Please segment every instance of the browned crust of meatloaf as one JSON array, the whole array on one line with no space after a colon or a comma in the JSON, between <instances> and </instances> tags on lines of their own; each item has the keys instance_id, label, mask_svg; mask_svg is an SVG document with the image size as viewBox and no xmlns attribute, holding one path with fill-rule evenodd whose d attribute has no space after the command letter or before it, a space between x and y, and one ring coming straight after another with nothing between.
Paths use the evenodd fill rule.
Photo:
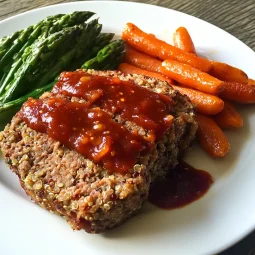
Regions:
<instances>
[{"instance_id":1,"label":"browned crust of meatloaf","mask_svg":"<svg viewBox=\"0 0 255 255\"><path fill-rule=\"evenodd\" d=\"M94 75L111 76L117 76L122 80L133 80L139 85L158 93L163 93L169 95L174 99L175 103L171 113L175 117L170 129L162 140L158 142L156 147L148 156L137 158L137 164L126 174L115 173L109 174L107 170L95 164L75 151L69 149L46 135L35 131L30 128L16 115L11 122L0 135L0 145L7 164L19 177L22 186L30 197L43 208L65 217L73 229L84 228L87 232L98 233L118 225L135 213L147 199L150 186L156 179L164 177L169 169L177 164L178 156L183 153L193 139L198 125L195 120L195 111L193 106L187 98L174 90L165 82L139 75L129 75L111 71L95 71L91 70L87 72ZM124 122L116 117L116 121L120 122L131 130L135 124L128 122ZM140 135L146 135L146 130L140 129ZM51 93L46 93L42 97L52 97ZM81 99L72 97L70 101L78 101Z\"/></svg>"}]
</instances>

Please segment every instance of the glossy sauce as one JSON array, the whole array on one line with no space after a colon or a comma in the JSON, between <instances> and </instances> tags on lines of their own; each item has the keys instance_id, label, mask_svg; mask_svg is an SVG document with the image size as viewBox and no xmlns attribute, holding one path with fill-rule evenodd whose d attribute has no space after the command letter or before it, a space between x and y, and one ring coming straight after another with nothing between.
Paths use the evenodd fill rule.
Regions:
<instances>
[{"instance_id":1,"label":"glossy sauce","mask_svg":"<svg viewBox=\"0 0 255 255\"><path fill-rule=\"evenodd\" d=\"M112 119L110 115L98 108L94 108L90 109L88 104L84 103L71 102L68 100L60 98L38 100L30 99L23 108L23 120L28 123L31 128L43 133L47 133L52 138L64 144L70 149L74 149L81 154L97 163L101 163L105 168L123 172L133 167L138 153L144 150L147 151L150 147L150 143L139 136L131 133L124 129Z\"/></svg>"},{"instance_id":2,"label":"glossy sauce","mask_svg":"<svg viewBox=\"0 0 255 255\"><path fill-rule=\"evenodd\" d=\"M202 170L198 170L183 162L181 162L174 170L170 170L167 178L163 181L155 184L150 191L149 197L149 201L153 204L161 208L166 209L173 209L182 207L198 199L204 195L209 189L213 182L213 180L210 174Z\"/></svg>"},{"instance_id":3,"label":"glossy sauce","mask_svg":"<svg viewBox=\"0 0 255 255\"><path fill-rule=\"evenodd\" d=\"M133 167L139 155L149 152L155 145L155 141L161 138L171 125L172 117L169 113L173 103L170 97L152 92L136 85L130 81L122 81L117 78L108 78L100 76L91 76L81 71L73 72L63 73L60 78L58 83L54 86L52 94L63 94L70 97L74 96L85 99L81 102L72 102L67 99L57 97L53 97L42 99L29 99L23 106L19 115L31 128L40 132L47 133L50 137L75 150L84 156L103 166L108 170L124 173ZM123 120L130 120L149 131L146 137L138 134L138 130L132 133L121 124L114 121L113 118L116 114L120 115Z\"/></svg>"},{"instance_id":4,"label":"glossy sauce","mask_svg":"<svg viewBox=\"0 0 255 255\"><path fill-rule=\"evenodd\" d=\"M131 121L149 131L150 134L149 139L153 142L160 139L165 132L170 126L172 117L169 113L174 102L170 97L163 94L156 93L137 85L131 81L123 81L116 77L114 78L105 77L86 74L82 71L77 71L75 72L66 72L61 74L59 81L55 85L52 92L56 94L60 93L67 96L74 96L82 98L88 101L91 105L95 105L115 116L119 114L122 119Z\"/></svg>"}]
</instances>

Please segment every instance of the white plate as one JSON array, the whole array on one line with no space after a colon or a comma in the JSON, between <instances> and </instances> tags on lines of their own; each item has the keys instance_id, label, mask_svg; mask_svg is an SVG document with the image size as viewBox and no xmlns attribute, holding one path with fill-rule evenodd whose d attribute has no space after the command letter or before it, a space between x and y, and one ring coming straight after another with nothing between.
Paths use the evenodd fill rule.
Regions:
<instances>
[{"instance_id":1,"label":"white plate","mask_svg":"<svg viewBox=\"0 0 255 255\"><path fill-rule=\"evenodd\" d=\"M194 147L188 156L188 160L195 166L206 170L211 173L216 181L208 193L201 199L181 209L169 211L161 210L148 204L142 209L141 213L131 219L120 227L101 235L91 235L81 231L73 232L69 226L61 217L55 216L35 205L28 199L20 187L17 177L9 171L1 159L0 168L0 254L6 255L27 254L43 255L48 254L91 254L95 255L110 254L120 254L124 255L137 254L153 255L157 254L190 255L202 255L216 253L230 246L245 236L255 228L255 156L255 117L253 105L239 109L244 117L244 126L240 131L227 132L231 145L231 153L223 160L213 160L198 148ZM250 77L255 77L254 65L255 61L255 53L240 41L222 30L201 20L179 12L154 6L134 3L118 2L97 2L77 2L48 7L28 12L6 20L0 23L0 37L34 23L50 14L66 13L78 10L90 10L95 12L99 15L105 31L111 31L120 34L126 22L133 22L146 31L155 34L166 41L170 41L174 30L179 26L187 27L193 38L198 52L202 53L212 59L229 63L246 71Z\"/></svg>"}]
</instances>

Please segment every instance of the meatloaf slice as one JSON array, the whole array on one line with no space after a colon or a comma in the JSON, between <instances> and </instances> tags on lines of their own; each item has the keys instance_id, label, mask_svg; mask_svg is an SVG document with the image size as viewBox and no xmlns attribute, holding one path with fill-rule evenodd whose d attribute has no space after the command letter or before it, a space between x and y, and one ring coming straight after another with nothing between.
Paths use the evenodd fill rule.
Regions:
<instances>
[{"instance_id":1,"label":"meatloaf slice","mask_svg":"<svg viewBox=\"0 0 255 255\"><path fill-rule=\"evenodd\" d=\"M30 128L17 114L0 134L0 146L6 162L13 172L19 177L21 185L29 196L42 207L65 218L74 230L84 229L90 233L99 233L118 225L138 211L147 199L150 187L158 179L164 177L170 169L176 166L178 159L189 146L194 138L197 128L197 124L195 120L195 109L187 97L174 90L166 82L139 75L132 75L111 71L97 71L89 70L88 74L111 77L117 77L123 81L132 80L138 85L158 93L162 93L172 98L174 103L170 113L174 118L170 128L161 140L157 142L156 146L149 154L138 158L136 163L129 172L124 174L116 172L112 173L73 150L67 148L59 142L52 139L47 134L38 132ZM146 135L146 130L136 126L131 122L121 120L117 115L114 119L130 130L135 127L139 129L138 133L142 136ZM74 97L65 97L69 100L79 102L80 98ZM52 93L45 93L41 98L52 98ZM60 98L64 95L56 95Z\"/></svg>"}]
</instances>

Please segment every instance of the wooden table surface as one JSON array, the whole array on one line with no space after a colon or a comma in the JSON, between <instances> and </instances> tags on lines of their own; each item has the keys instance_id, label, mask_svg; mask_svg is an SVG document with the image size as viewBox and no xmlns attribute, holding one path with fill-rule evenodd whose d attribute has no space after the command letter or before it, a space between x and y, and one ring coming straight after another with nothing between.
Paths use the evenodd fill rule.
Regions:
<instances>
[{"instance_id":1,"label":"wooden table surface","mask_svg":"<svg viewBox=\"0 0 255 255\"><path fill-rule=\"evenodd\" d=\"M255 0L224 0L226 1L218 0L148 0L140 1L139 0L135 2L147 3L169 8L177 10L197 17L207 21L223 29L238 38L255 51ZM68 2L74 2L70 0L34 0L0 0L0 20L32 9L53 4ZM223 255L255 255L255 231L252 234L231 248L220 254Z\"/></svg>"}]
</instances>

